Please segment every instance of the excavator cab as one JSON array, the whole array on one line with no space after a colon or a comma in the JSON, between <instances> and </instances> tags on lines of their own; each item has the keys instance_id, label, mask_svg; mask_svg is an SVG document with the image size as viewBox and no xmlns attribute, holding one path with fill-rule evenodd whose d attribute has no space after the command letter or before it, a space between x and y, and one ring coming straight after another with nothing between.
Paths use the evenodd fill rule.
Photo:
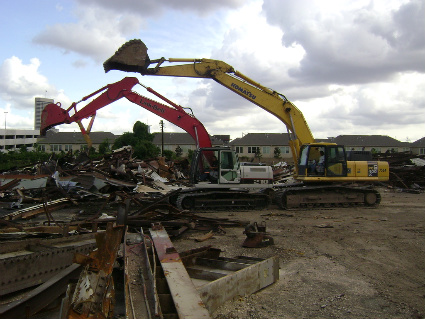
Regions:
<instances>
[{"instance_id":1,"label":"excavator cab","mask_svg":"<svg viewBox=\"0 0 425 319\"><path fill-rule=\"evenodd\" d=\"M202 184L202 186L210 185L231 184L236 184L240 183L240 164L237 155L228 147L211 147L207 148L199 148L194 152L191 165L191 172L190 181L192 185Z\"/></svg>"},{"instance_id":2,"label":"excavator cab","mask_svg":"<svg viewBox=\"0 0 425 319\"><path fill-rule=\"evenodd\" d=\"M318 177L347 177L347 163L345 150L343 146L334 144L324 143L316 143L314 144L307 144L302 146L300 152L301 155L298 164L298 177L315 177L319 180L324 180Z\"/></svg>"}]
</instances>

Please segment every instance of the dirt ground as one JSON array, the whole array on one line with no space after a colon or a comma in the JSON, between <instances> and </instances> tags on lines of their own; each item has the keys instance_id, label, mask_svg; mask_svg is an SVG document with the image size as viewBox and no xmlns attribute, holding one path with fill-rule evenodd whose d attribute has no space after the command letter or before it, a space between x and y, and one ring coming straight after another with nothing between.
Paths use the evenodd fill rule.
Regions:
<instances>
[{"instance_id":1,"label":"dirt ground","mask_svg":"<svg viewBox=\"0 0 425 319\"><path fill-rule=\"evenodd\" d=\"M223 250L223 256L230 257L241 255L266 258L277 255L280 260L280 278L278 282L254 294L226 303L214 315L215 319L229 319L250 318L254 319L319 318L425 318L425 193L417 194L399 193L382 188L382 203L376 208L363 207L319 210L283 211L273 206L266 210L259 212L208 213L204 215L260 223L265 221L268 233L273 237L275 245L263 248L242 248L242 243L246 237L243 233L243 228L226 228L226 234L217 234L207 242L196 243L192 238L199 234L193 232L184 237L173 242L178 251L209 245Z\"/></svg>"},{"instance_id":2,"label":"dirt ground","mask_svg":"<svg viewBox=\"0 0 425 319\"><path fill-rule=\"evenodd\" d=\"M245 256L267 258L278 255L280 263L280 279L274 284L250 296L241 297L236 300L227 302L213 314L213 319L245 319L356 318L400 318L425 319L425 193L417 194L402 193L383 188L379 190L383 198L379 207L373 208L366 207L314 210L301 210L283 211L274 206L264 211L203 213L204 216L251 222L266 223L267 231L274 240L274 245L262 248L243 248L242 244L246 237L243 227L225 228L226 234L215 234L213 239L203 242L196 242L194 238L206 233L193 231L183 234L183 238L172 240L178 252L207 245L223 250L222 256L226 257Z\"/></svg>"}]
</instances>

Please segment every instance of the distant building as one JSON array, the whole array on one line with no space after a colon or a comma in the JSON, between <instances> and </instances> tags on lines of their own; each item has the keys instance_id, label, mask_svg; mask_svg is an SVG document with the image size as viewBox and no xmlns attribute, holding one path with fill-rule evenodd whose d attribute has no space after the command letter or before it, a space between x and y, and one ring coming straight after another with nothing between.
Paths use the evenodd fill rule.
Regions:
<instances>
[{"instance_id":1,"label":"distant building","mask_svg":"<svg viewBox=\"0 0 425 319\"><path fill-rule=\"evenodd\" d=\"M274 159L274 153L276 147L280 150L280 158L288 162L293 162L292 153L289 146L289 137L287 133L249 133L240 138L234 139L230 144L235 152L237 152L240 158L249 160L253 160L258 150L261 155L261 161ZM387 136L377 135L341 135L336 137L332 137L327 139L316 139L315 142L321 142L334 143L343 145L347 151L369 151L378 153L393 152L403 152L410 151L410 143L402 142Z\"/></svg>"},{"instance_id":2,"label":"distant building","mask_svg":"<svg viewBox=\"0 0 425 319\"><path fill-rule=\"evenodd\" d=\"M2 152L6 152L20 150L23 146L29 151L33 150L34 146L37 142L37 138L39 135L39 131L37 130L6 129L0 129L0 149Z\"/></svg>"},{"instance_id":3,"label":"distant building","mask_svg":"<svg viewBox=\"0 0 425 319\"><path fill-rule=\"evenodd\" d=\"M48 153L53 152L58 152L79 151L83 150L87 148L87 144L83 137L82 132L56 132L52 130L48 130L45 137L40 137L37 142L41 150ZM117 136L110 132L91 132L89 135L93 144L92 145L97 151L101 143L108 141L111 147L117 137Z\"/></svg>"},{"instance_id":4,"label":"distant building","mask_svg":"<svg viewBox=\"0 0 425 319\"><path fill-rule=\"evenodd\" d=\"M369 151L377 153L394 152L406 152L410 151L410 143L406 142L402 142L396 139L392 138L388 136L380 135L340 135L334 138L328 138L328 142L332 142L337 144L344 145L347 151Z\"/></svg>"},{"instance_id":5,"label":"distant building","mask_svg":"<svg viewBox=\"0 0 425 319\"><path fill-rule=\"evenodd\" d=\"M411 149L413 154L421 155L425 155L425 137L422 138L412 143L411 144Z\"/></svg>"},{"instance_id":6,"label":"distant building","mask_svg":"<svg viewBox=\"0 0 425 319\"><path fill-rule=\"evenodd\" d=\"M251 160L255 159L255 155L258 151L262 160L273 159L274 157L275 148L279 148L281 159L288 161L292 160L292 153L289 146L289 135L286 133L249 133L240 138L238 138L229 143L241 159Z\"/></svg>"},{"instance_id":7,"label":"distant building","mask_svg":"<svg viewBox=\"0 0 425 319\"><path fill-rule=\"evenodd\" d=\"M54 100L52 99L36 97L35 99L34 120L34 129L39 131L40 130L41 120L41 114L45 106L51 103L54 103Z\"/></svg>"},{"instance_id":8,"label":"distant building","mask_svg":"<svg viewBox=\"0 0 425 319\"><path fill-rule=\"evenodd\" d=\"M217 135L211 136L212 145L216 146L229 145L238 155L242 161L247 161L254 160L258 150L261 155L261 161L283 160L289 162L293 160L287 133L249 133L228 143L230 139L228 135ZM378 153L393 152L410 152L421 155L425 155L425 137L413 143L402 142L390 137L381 135L341 135L325 139L316 139L315 142L326 142L339 144L344 146L347 151L369 151ZM76 150L80 150L86 147L86 143L82 136L81 132L56 132L49 130L45 138L39 138L37 142L44 151L49 152ZM187 156L189 150L196 150L196 144L192 137L187 133L165 133L154 133L153 144L160 149L164 144L164 150L169 150L175 152L178 147L182 148L183 156ZM112 145L119 136L109 132L93 132L89 134L93 142L93 146L97 149L100 144L106 140ZM279 159L274 159L276 147L280 150L280 155ZM20 142L14 143L7 141L8 145L20 145L29 143ZM23 134L12 135L8 134L8 139L17 136L21 138ZM39 131L32 131L35 137ZM10 149L16 146L9 146ZM224 139L216 138L220 137Z\"/></svg>"},{"instance_id":9,"label":"distant building","mask_svg":"<svg viewBox=\"0 0 425 319\"><path fill-rule=\"evenodd\" d=\"M196 150L196 144L194 140L189 133L168 133L164 132L163 137L164 135L164 141L162 142L162 133L153 133L154 137L153 144L160 149L164 144L164 150L169 150L175 152L177 147L181 147L183 156L187 156L189 150ZM216 136L211 136L211 141L213 146L221 146L226 144L226 142L220 139L216 138ZM230 140L230 136L226 135L219 135L222 137L228 137Z\"/></svg>"}]
</instances>

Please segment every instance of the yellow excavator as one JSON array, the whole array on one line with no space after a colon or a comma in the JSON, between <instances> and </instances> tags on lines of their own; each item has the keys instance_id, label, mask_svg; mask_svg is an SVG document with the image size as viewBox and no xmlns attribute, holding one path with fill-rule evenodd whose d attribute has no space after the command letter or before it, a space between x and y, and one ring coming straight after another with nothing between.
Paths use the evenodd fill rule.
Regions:
<instances>
[{"instance_id":1,"label":"yellow excavator","mask_svg":"<svg viewBox=\"0 0 425 319\"><path fill-rule=\"evenodd\" d=\"M333 143L316 143L314 138L301 111L282 94L264 86L237 71L233 67L222 61L210 59L187 59L163 58L152 60L148 57L146 45L140 39L134 39L121 46L114 55L104 62L105 72L116 70L139 73L143 75L203 78L210 78L277 117L285 124L289 137L289 143L295 165L294 177L299 183L275 188L274 198L276 203L282 208L290 208L340 205L345 206L359 204L373 206L380 203L381 197L378 191L369 186L376 182L384 182L389 180L389 166L387 162L375 161L369 156L355 161L347 161L347 155L344 146Z\"/></svg>"}]
</instances>

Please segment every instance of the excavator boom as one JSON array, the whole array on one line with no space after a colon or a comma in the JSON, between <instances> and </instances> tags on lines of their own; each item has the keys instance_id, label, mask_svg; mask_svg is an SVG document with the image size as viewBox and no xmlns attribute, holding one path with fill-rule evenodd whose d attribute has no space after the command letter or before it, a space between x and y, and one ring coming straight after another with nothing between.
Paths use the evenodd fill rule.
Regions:
<instances>
[{"instance_id":1,"label":"excavator boom","mask_svg":"<svg viewBox=\"0 0 425 319\"><path fill-rule=\"evenodd\" d=\"M150 88L145 88L172 106L168 106L143 96L131 90L136 84L140 84L137 78L131 77L127 77L117 82L108 85L85 97L80 102L75 102L67 109L63 109L60 104L50 104L45 107L41 116L41 127L40 132L42 136L46 134L47 130L57 125L77 122L90 148L90 140L89 135L97 110L118 100L124 97L136 104L163 118L185 130L195 141L198 147L211 147L211 141L209 135L204 126L197 118L185 111L183 107L170 101L157 92ZM101 94L78 111L77 104L99 94ZM87 129L82 126L81 121L87 118L92 118ZM70 115L73 111L74 115Z\"/></svg>"},{"instance_id":2,"label":"excavator boom","mask_svg":"<svg viewBox=\"0 0 425 319\"><path fill-rule=\"evenodd\" d=\"M168 106L140 95L131 89L139 83L137 78L127 77L120 81L108 85L85 97L81 101L74 103L67 109L63 109L60 104L50 104L46 106L42 113L41 134L45 133L50 128L56 125L77 122L90 149L91 145L90 132L97 110L124 97L130 101L140 106L182 128L191 135L197 145L191 165L190 178L193 188L188 188L176 195L169 198L170 203L181 209L197 210L214 209L261 209L267 206L270 199L268 194L259 193L253 194L246 191L247 189L272 188L272 174L271 167L254 168L252 172L249 167L241 167L237 155L228 147L212 147L210 138L203 124L192 115L187 113L184 108L172 102L150 88L146 89L172 106ZM77 104L97 95L97 97L80 109L77 109ZM81 121L87 118L91 118L88 128L84 128ZM234 188L243 185L243 190L238 190ZM117 61L114 66L120 65ZM214 198L213 203L210 197Z\"/></svg>"},{"instance_id":3,"label":"excavator boom","mask_svg":"<svg viewBox=\"0 0 425 319\"><path fill-rule=\"evenodd\" d=\"M205 78L211 78L232 91L267 111L275 116L285 124L290 134L290 145L295 163L299 157L300 147L303 144L314 143L314 138L302 113L294 104L287 100L285 96L275 91L265 87L241 73L237 71L231 66L224 62L218 60L206 59L179 59L171 58L167 60L163 58L155 60L150 60L147 51L147 47L141 40L135 39L128 42L121 46L114 55L104 62L105 73L111 70L119 70L127 72L135 72L146 75L184 77ZM164 62L168 62L172 65L163 65Z\"/></svg>"}]
</instances>

